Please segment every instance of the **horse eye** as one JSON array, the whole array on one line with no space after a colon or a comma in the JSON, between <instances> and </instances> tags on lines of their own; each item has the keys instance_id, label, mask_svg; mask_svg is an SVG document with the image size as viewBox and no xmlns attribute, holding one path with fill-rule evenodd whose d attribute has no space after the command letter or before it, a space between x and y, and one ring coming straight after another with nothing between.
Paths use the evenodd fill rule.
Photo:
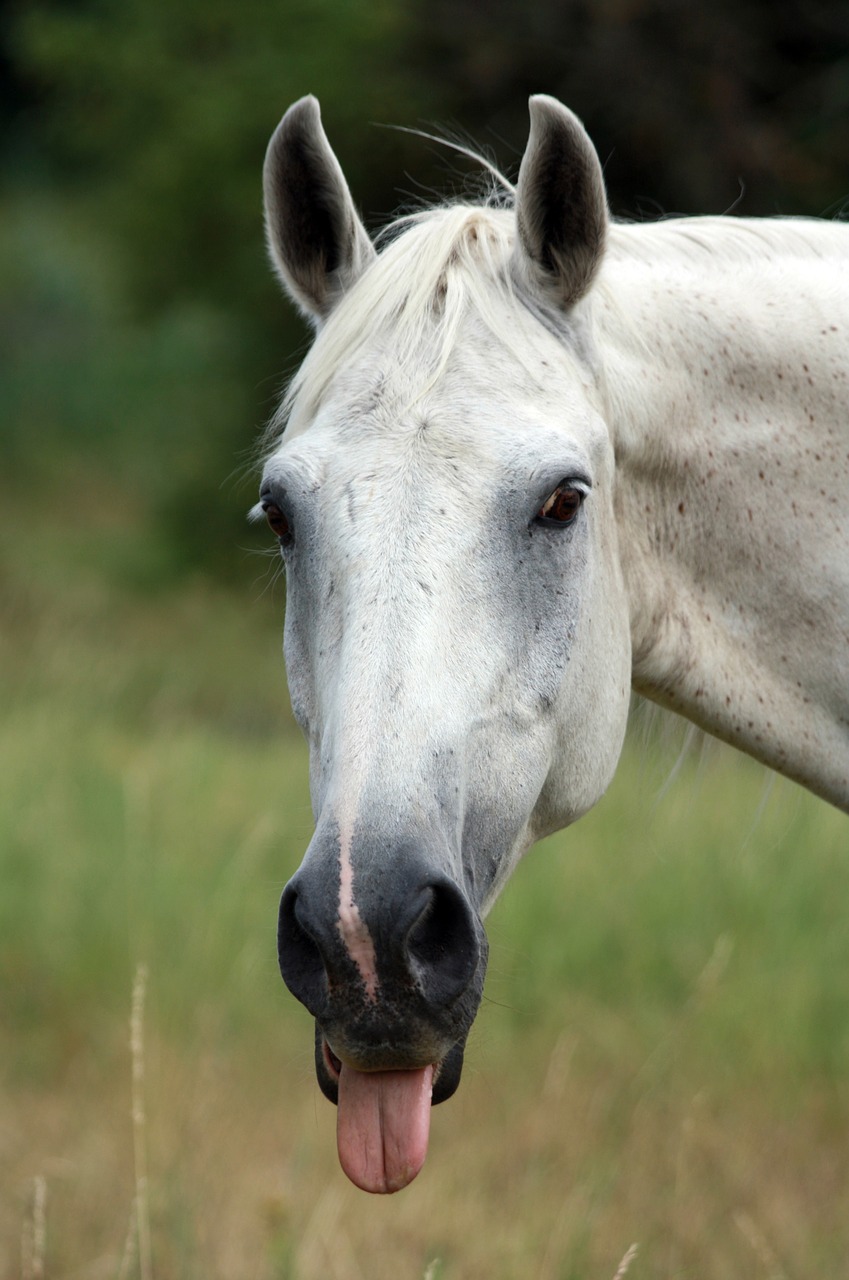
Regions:
<instances>
[{"instance_id":1,"label":"horse eye","mask_svg":"<svg viewBox=\"0 0 849 1280\"><path fill-rule=\"evenodd\" d=\"M583 491L568 484L562 484L552 493L537 513L536 519L548 523L562 525L568 525L574 520L583 502L585 495Z\"/></svg>"},{"instance_id":2,"label":"horse eye","mask_svg":"<svg viewBox=\"0 0 849 1280\"><path fill-rule=\"evenodd\" d=\"M268 524L281 543L288 543L291 539L291 528L288 519L276 504L269 502L264 502L263 508Z\"/></svg>"}]
</instances>

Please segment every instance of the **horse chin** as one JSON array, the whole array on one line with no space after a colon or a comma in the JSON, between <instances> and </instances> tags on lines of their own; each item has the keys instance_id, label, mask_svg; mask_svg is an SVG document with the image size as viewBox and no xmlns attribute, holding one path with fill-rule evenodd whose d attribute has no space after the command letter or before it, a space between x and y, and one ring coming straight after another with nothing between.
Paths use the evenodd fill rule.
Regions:
<instances>
[{"instance_id":1,"label":"horse chin","mask_svg":"<svg viewBox=\"0 0 849 1280\"><path fill-rule=\"evenodd\" d=\"M454 1045L440 1062L434 1064L433 1087L431 1102L436 1105L450 1098L459 1086L464 1061L465 1039ZM331 1103L338 1105L339 1080L342 1065L332 1052L317 1021L315 1027L315 1064L317 1080L320 1090Z\"/></svg>"}]
</instances>

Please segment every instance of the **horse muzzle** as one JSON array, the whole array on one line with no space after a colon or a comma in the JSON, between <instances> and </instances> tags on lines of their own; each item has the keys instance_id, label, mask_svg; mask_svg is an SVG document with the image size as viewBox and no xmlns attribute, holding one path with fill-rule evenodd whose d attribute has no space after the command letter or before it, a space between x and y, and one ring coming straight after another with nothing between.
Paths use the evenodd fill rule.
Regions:
<instances>
[{"instance_id":1,"label":"horse muzzle","mask_svg":"<svg viewBox=\"0 0 849 1280\"><path fill-rule=\"evenodd\" d=\"M380 874L373 889L359 891L354 922L346 931L341 919L338 895L328 891L318 863L308 859L282 893L278 925L278 956L281 973L292 994L313 1014L334 1057L361 1071L409 1069L442 1061L467 1034L481 998L486 962L486 938L481 921L463 892L449 876L420 863L393 866Z\"/></svg>"},{"instance_id":2,"label":"horse muzzle","mask_svg":"<svg viewBox=\"0 0 849 1280\"><path fill-rule=\"evenodd\" d=\"M316 1019L316 1074L322 1093L339 1106L339 1153L345 1170L359 1186L378 1191L396 1190L418 1172L427 1143L423 1111L451 1096L460 1081L466 1039L481 1000L487 955L486 937L480 917L452 877L421 858L403 852L378 868L374 860L366 864L371 873L355 872L356 895L347 899L340 885L339 858L317 857L313 848L282 894L278 927L278 958L284 982ZM384 1123L391 1124L391 1141L382 1130Z\"/></svg>"}]
</instances>

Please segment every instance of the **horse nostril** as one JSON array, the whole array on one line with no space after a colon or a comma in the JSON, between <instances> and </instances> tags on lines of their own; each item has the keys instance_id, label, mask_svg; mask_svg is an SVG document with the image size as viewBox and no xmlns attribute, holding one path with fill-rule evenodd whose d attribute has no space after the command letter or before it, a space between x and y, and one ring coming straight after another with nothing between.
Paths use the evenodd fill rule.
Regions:
<instances>
[{"instance_id":1,"label":"horse nostril","mask_svg":"<svg viewBox=\"0 0 849 1280\"><path fill-rule=\"evenodd\" d=\"M328 985L325 967L320 948L312 935L302 922L304 913L295 884L291 881L283 891L279 908L277 941L279 968L284 981L294 996L305 1005L314 1016L318 1015L326 1000Z\"/></svg>"},{"instance_id":2,"label":"horse nostril","mask_svg":"<svg viewBox=\"0 0 849 1280\"><path fill-rule=\"evenodd\" d=\"M449 879L428 885L425 891L427 899L408 931L406 941L409 956L426 998L435 1003L448 1003L458 998L467 988L477 968L480 957L480 948L472 911L461 891Z\"/></svg>"}]
</instances>

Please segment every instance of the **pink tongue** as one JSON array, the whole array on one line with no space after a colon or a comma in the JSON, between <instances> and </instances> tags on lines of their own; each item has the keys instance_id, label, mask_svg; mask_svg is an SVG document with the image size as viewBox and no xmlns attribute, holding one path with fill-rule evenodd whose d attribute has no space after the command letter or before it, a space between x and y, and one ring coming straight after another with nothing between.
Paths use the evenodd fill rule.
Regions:
<instances>
[{"instance_id":1,"label":"pink tongue","mask_svg":"<svg viewBox=\"0 0 849 1280\"><path fill-rule=\"evenodd\" d=\"M433 1065L418 1070L365 1073L357 1071L343 1064L338 1089L337 1142L340 1163L347 1176L361 1189L376 1193L391 1193L402 1189L414 1179L424 1163L428 1144L433 1076Z\"/></svg>"}]
</instances>

